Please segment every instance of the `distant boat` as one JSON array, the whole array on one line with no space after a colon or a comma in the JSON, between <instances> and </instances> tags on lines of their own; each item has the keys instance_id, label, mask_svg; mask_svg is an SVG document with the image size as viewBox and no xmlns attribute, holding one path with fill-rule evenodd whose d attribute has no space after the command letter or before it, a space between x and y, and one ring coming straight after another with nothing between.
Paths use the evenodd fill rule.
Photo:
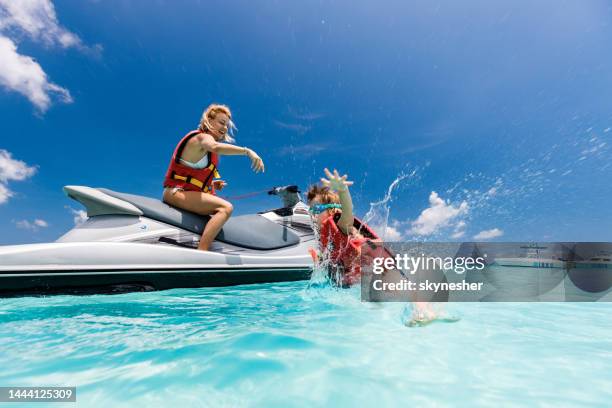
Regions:
<instances>
[{"instance_id":1,"label":"distant boat","mask_svg":"<svg viewBox=\"0 0 612 408\"><path fill-rule=\"evenodd\" d=\"M524 257L509 257L495 258L494 265L509 267L519 267L542 268L555 268L566 269L568 266L568 262L557 258L543 257L540 256L540 250L547 249L548 247L533 245L519 247L522 249L527 249L526 253Z\"/></svg>"},{"instance_id":2,"label":"distant boat","mask_svg":"<svg viewBox=\"0 0 612 408\"><path fill-rule=\"evenodd\" d=\"M592 257L588 260L582 261L574 261L572 267L582 269L612 269L612 254L602 251L596 256Z\"/></svg>"}]
</instances>

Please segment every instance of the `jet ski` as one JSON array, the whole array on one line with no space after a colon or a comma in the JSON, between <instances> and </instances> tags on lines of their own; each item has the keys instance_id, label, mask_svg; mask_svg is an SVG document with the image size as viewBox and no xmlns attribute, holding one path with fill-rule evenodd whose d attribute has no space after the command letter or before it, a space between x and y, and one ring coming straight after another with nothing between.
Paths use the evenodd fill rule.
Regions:
<instances>
[{"instance_id":1,"label":"jet ski","mask_svg":"<svg viewBox=\"0 0 612 408\"><path fill-rule=\"evenodd\" d=\"M276 187L267 193L281 197L283 207L254 214L233 216L228 220L208 251L196 250L202 232L209 218L169 206L158 199L85 186L64 186L65 194L83 205L87 212L87 219L52 243L0 246L0 297L20 293L48 294L89 291L98 292L116 292L249 284L303 280L310 278L313 262L308 250L316 245L307 205L303 203L297 186Z\"/></svg>"}]
</instances>

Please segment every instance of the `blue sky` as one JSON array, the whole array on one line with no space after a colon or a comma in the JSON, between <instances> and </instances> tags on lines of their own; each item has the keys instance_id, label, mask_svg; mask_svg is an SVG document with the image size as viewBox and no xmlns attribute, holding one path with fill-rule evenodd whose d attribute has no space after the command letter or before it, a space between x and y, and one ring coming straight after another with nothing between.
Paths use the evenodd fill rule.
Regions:
<instances>
[{"instance_id":1,"label":"blue sky","mask_svg":"<svg viewBox=\"0 0 612 408\"><path fill-rule=\"evenodd\" d=\"M321 177L323 166L337 167L355 181L353 193L358 215L365 215L370 203L382 198L391 182L403 173L415 175L404 179L392 195L388 238L440 240L459 239L610 241L612 232L610 140L612 136L612 55L608 46L612 33L612 7L604 1L505 1L317 2L65 1L33 0L28 8L7 0L0 2L0 244L50 241L72 227L79 204L64 197L61 187L73 183L159 197L164 173L176 142L195 126L204 107L213 101L230 105L238 128L237 143L255 149L266 162L266 174L255 175L244 157L222 157L221 172L229 184L226 195L238 195L292 182L304 188ZM274 207L276 200L264 195L234 202L237 214Z\"/></svg>"}]
</instances>

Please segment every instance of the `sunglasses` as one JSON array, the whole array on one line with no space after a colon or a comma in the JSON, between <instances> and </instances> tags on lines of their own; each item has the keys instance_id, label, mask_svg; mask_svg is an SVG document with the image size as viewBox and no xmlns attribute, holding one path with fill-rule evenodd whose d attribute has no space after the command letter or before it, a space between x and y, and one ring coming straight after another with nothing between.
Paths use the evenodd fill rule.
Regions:
<instances>
[{"instance_id":1,"label":"sunglasses","mask_svg":"<svg viewBox=\"0 0 612 408\"><path fill-rule=\"evenodd\" d=\"M342 208L341 204L335 203L331 203L327 204L316 204L312 205L309 209L309 212L315 215L319 214L329 209L340 209Z\"/></svg>"}]
</instances>

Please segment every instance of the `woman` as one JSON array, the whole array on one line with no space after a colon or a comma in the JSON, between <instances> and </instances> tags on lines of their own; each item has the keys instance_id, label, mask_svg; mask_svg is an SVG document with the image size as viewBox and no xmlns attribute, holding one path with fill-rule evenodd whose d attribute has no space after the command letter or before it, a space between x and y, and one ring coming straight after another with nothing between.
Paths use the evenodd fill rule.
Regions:
<instances>
[{"instance_id":1,"label":"woman","mask_svg":"<svg viewBox=\"0 0 612 408\"><path fill-rule=\"evenodd\" d=\"M230 136L235 127L231 119L230 109L224 105L212 104L204 111L198 129L190 132L180 141L175 150L164 181L163 201L170 205L203 215L211 216L204 229L198 248L202 250L208 250L211 244L232 213L233 207L231 203L215 195L215 190L221 190L227 184L219 178L218 165L220 155L246 155L251 161L251 167L257 173L265 171L262 159L251 149L228 144L235 140Z\"/></svg>"}]
</instances>

